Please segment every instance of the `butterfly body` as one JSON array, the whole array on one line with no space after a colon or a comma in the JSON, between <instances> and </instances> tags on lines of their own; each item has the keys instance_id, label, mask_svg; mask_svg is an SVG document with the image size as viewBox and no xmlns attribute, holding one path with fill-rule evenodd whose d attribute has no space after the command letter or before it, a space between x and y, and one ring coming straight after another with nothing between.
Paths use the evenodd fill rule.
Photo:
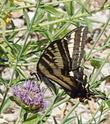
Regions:
<instances>
[{"instance_id":1,"label":"butterfly body","mask_svg":"<svg viewBox=\"0 0 110 124\"><path fill-rule=\"evenodd\" d=\"M84 55L84 49L85 43L87 39L87 34L88 32L87 27L85 27L81 26L81 27L75 29L69 33L63 38L59 40L54 41L51 43L49 45L44 51L39 60L37 64L37 72L39 76L42 80L46 78L47 79L51 81L53 81L60 85L66 92L68 94L73 98L78 98L78 97L82 99L89 98L91 94L91 93L88 88L86 88L87 81L84 77L83 70L80 66L82 60ZM70 49L69 47L71 43L72 47ZM48 86L48 83L47 84Z\"/></svg>"}]
</instances>

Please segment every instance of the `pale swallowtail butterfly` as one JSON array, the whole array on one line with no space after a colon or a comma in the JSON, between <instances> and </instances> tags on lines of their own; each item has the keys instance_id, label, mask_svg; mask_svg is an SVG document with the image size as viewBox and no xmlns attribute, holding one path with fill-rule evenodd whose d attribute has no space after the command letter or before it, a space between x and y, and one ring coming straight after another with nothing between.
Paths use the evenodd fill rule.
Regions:
<instances>
[{"instance_id":1,"label":"pale swallowtail butterfly","mask_svg":"<svg viewBox=\"0 0 110 124\"><path fill-rule=\"evenodd\" d=\"M86 43L88 39L88 28L85 26L81 26L77 28L76 28L67 34L61 39L54 41L48 45L46 49L43 52L37 64L37 73L41 80L45 80L44 81L48 86L48 82L44 79L46 79L53 83L53 81L61 86L65 91L68 94L73 98L88 99L93 93L90 91L88 86L87 85L87 81L84 75L83 70L83 69L80 65L84 57L84 48Z\"/></svg>"}]
</instances>

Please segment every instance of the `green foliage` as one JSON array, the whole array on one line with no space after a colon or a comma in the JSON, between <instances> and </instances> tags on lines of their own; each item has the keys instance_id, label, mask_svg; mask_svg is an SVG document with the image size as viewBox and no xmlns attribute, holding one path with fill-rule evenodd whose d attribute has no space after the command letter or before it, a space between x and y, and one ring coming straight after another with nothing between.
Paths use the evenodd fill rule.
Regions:
<instances>
[{"instance_id":1,"label":"green foliage","mask_svg":"<svg viewBox=\"0 0 110 124\"><path fill-rule=\"evenodd\" d=\"M11 88L16 84L23 80L27 79L32 77L26 72L36 72L36 65L39 58L43 51L49 43L53 41L64 37L69 31L78 26L83 25L87 25L91 31L94 21L90 17L100 11L101 12L106 10L110 8L109 4L105 2L100 8L95 8L95 10L91 10L87 1L75 0L60 0L62 1L57 0L49 3L42 2L42 0L36 0L36 4L28 0L25 0L23 5L18 4L13 0L4 0L6 1L1 1L0 6L1 10L0 17L0 85L5 87L5 92L0 90L0 92L3 97L0 108L1 113L5 111L6 109L10 107L12 101L10 101L8 93ZM18 122L25 124L37 124L35 123L42 124L47 123L48 119L51 115L53 109L66 102L70 99L65 96L67 96L58 89L58 93L51 98L51 103L42 115L36 113L33 115L29 113L24 117L26 113L23 109L21 112ZM95 89L103 82L97 78L106 62L104 58L96 58L91 60L91 64L95 70L91 75L89 80L91 87L94 91L98 91ZM91 58L93 50L99 51L110 47L110 36L106 37L106 41L103 46L100 46L100 49L95 48L96 44L99 40L108 25L110 25L110 17L105 24L100 22L102 27L102 31L99 37L94 44L87 58ZM22 16L25 22L25 26L21 27L12 26L12 29L7 29L7 26L12 24L7 22L8 18L10 23L14 18L9 15L20 10L22 11ZM62 120L62 124L68 124L73 123L76 119L78 124L83 124L83 117L75 114L75 110L78 106L78 102L71 110L67 116ZM86 123L88 124L92 123L96 123L97 118L101 118L104 113L107 113L110 107L110 101L104 100L103 103L101 102L100 104L104 104L103 107L104 108L100 116L97 114L100 109L97 109L96 113L91 113L91 119ZM2 72L7 68L13 72L11 74L9 70L10 77L5 79L2 75ZM28 10L32 10L31 9L35 12L33 17L31 20L28 14ZM63 4L62 8L59 7L59 4ZM34 66L34 69L30 69L31 66ZM106 59L110 56L109 54ZM19 32L20 34L22 36L19 36ZM98 21L96 20L95 24ZM100 93L99 95L101 95L101 91ZM57 119L56 122L57 124Z\"/></svg>"},{"instance_id":2,"label":"green foliage","mask_svg":"<svg viewBox=\"0 0 110 124\"><path fill-rule=\"evenodd\" d=\"M104 60L100 58L95 58L91 59L91 65L95 68L97 69L100 68Z\"/></svg>"}]
</instances>

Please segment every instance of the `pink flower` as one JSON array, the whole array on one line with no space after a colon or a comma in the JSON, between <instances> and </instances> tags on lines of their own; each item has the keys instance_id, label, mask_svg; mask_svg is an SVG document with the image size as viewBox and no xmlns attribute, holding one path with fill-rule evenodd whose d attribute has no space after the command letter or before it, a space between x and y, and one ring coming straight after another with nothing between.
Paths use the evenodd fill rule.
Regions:
<instances>
[{"instance_id":1,"label":"pink flower","mask_svg":"<svg viewBox=\"0 0 110 124\"><path fill-rule=\"evenodd\" d=\"M43 109L44 108L45 108L44 96L42 91L39 86L40 85L37 85L34 81L28 80L29 81L25 81L24 83L17 85L13 87L13 96L12 96L15 102L20 105L24 107L26 109L33 112L39 111Z\"/></svg>"}]
</instances>

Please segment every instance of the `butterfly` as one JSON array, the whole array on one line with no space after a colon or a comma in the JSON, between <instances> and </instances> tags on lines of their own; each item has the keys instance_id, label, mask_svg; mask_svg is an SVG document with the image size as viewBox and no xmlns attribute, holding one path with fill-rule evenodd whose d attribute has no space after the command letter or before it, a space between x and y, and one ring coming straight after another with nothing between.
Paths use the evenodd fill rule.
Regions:
<instances>
[{"instance_id":1,"label":"butterfly","mask_svg":"<svg viewBox=\"0 0 110 124\"><path fill-rule=\"evenodd\" d=\"M63 37L62 39L56 40L50 43L47 47L43 52L37 64L37 73L41 80L45 80L44 81L47 85L47 86L49 85L48 80L52 83L54 82L60 85L65 91L68 94L73 98L88 99L92 94L90 90L89 91L89 86L87 86L87 82L85 74L84 76L83 68L80 66L82 61L84 60L84 56L85 50L84 52L85 45L88 40L88 28L85 26L81 26L79 27L74 29Z\"/></svg>"}]
</instances>

